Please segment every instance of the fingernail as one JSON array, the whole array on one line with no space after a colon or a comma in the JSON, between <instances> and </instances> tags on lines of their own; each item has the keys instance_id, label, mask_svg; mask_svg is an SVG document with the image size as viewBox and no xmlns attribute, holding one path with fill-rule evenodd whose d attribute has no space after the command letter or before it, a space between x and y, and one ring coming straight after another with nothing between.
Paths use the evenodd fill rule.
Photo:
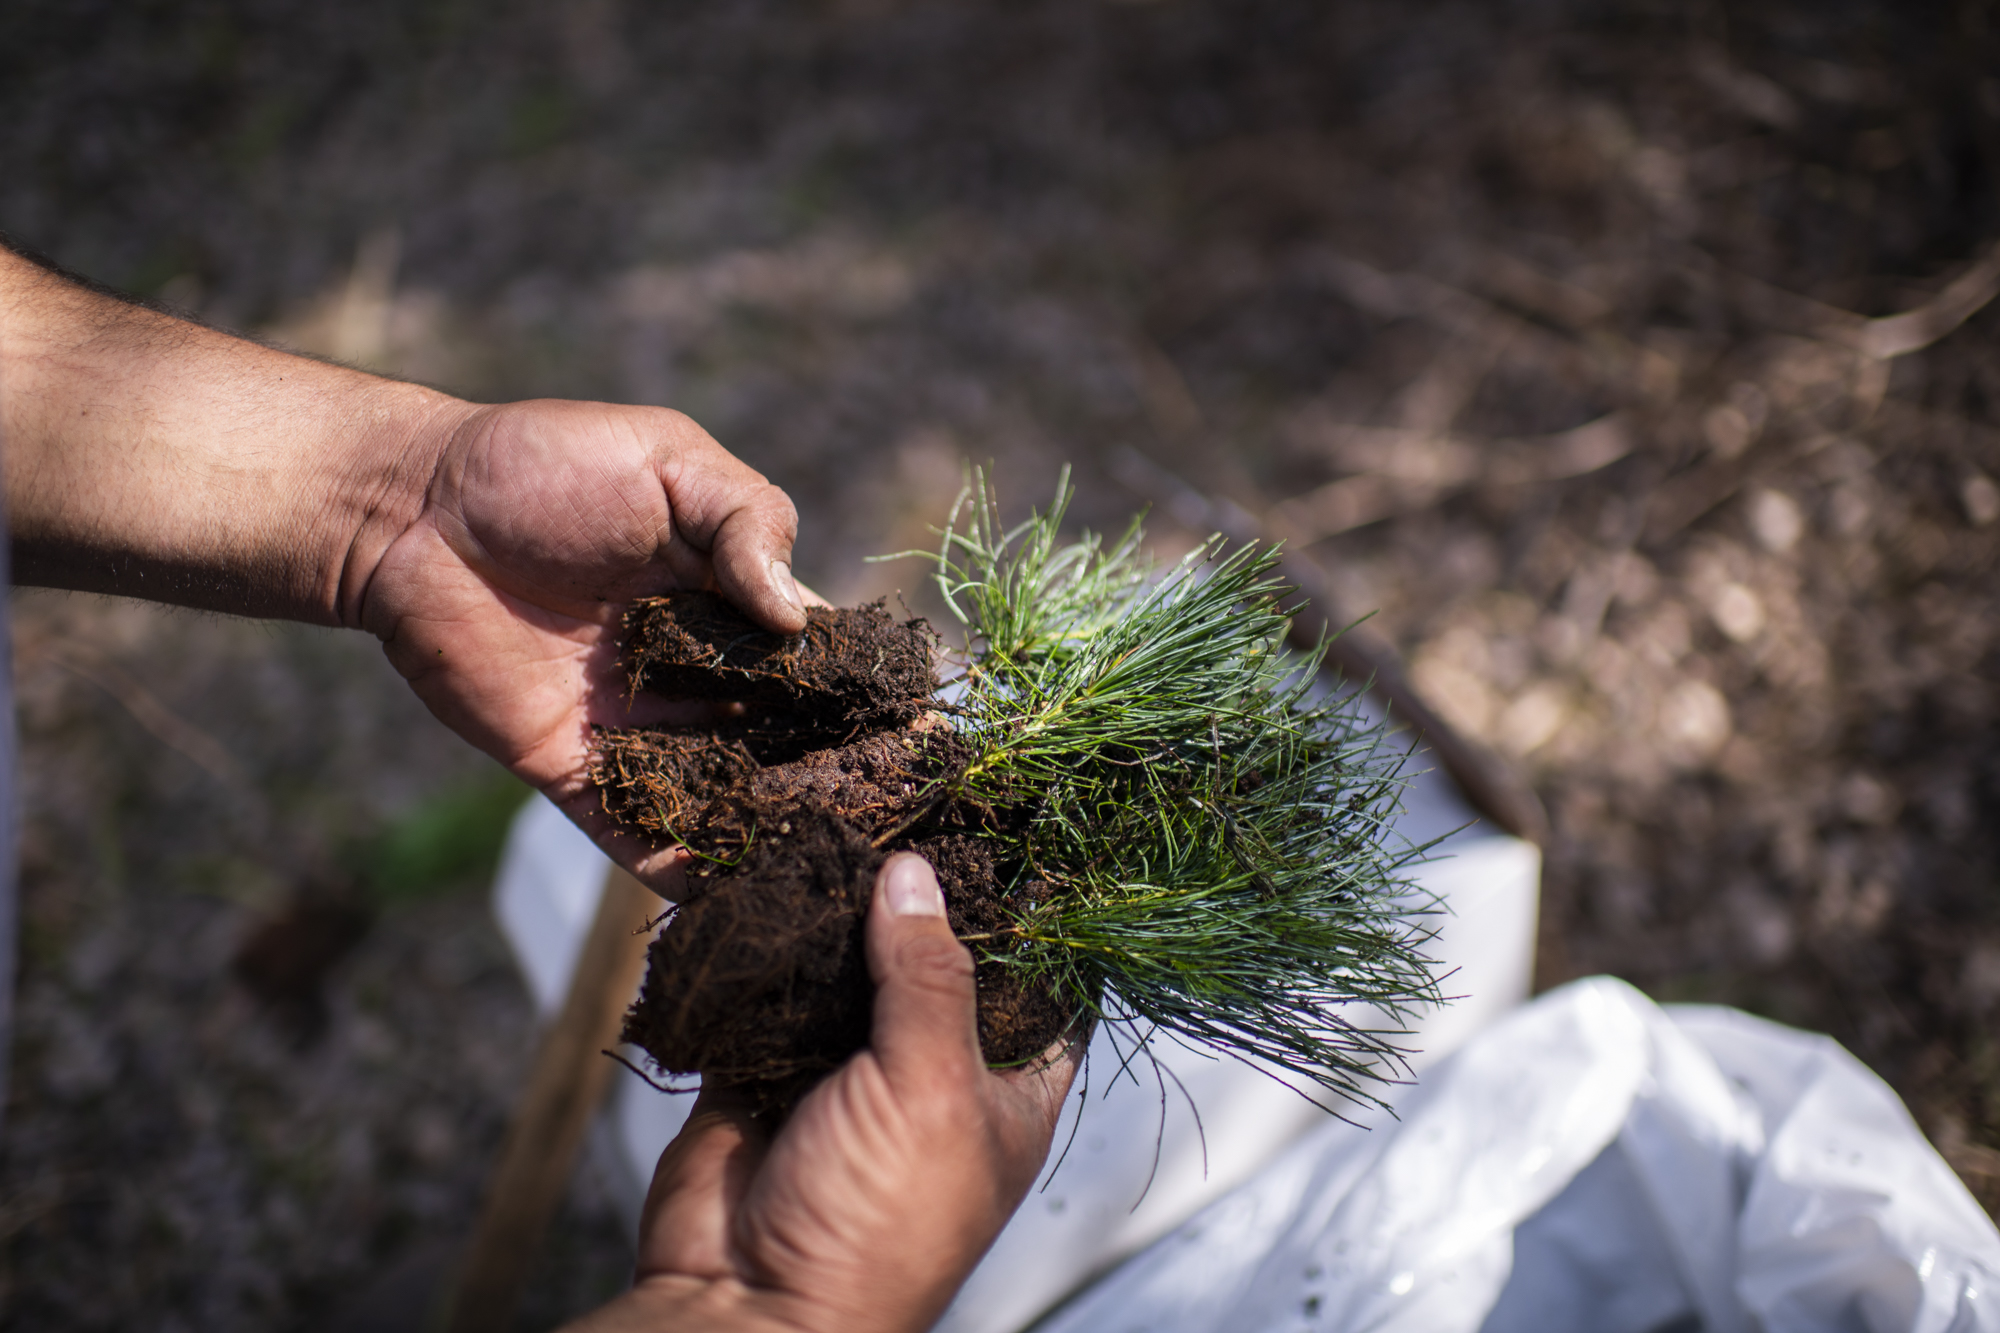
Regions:
<instances>
[{"instance_id":1,"label":"fingernail","mask_svg":"<svg viewBox=\"0 0 2000 1333\"><path fill-rule=\"evenodd\" d=\"M888 909L893 916L945 916L945 905L932 868L920 857L913 855L898 855L890 861L885 870L884 892Z\"/></svg>"},{"instance_id":2,"label":"fingernail","mask_svg":"<svg viewBox=\"0 0 2000 1333\"><path fill-rule=\"evenodd\" d=\"M788 563L773 559L769 565L773 581L780 594L795 609L803 613L804 608Z\"/></svg>"}]
</instances>

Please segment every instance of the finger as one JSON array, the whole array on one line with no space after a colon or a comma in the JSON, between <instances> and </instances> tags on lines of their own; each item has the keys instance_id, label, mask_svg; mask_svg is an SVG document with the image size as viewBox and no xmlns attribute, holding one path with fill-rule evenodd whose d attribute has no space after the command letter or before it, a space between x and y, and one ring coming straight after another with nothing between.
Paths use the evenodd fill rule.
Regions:
<instances>
[{"instance_id":1,"label":"finger","mask_svg":"<svg viewBox=\"0 0 2000 1333\"><path fill-rule=\"evenodd\" d=\"M685 897L686 872L694 856L680 844L662 847L651 836L642 836L619 824L603 807L603 796L581 769L563 781L544 788L544 794L596 843L599 851L630 872L658 896L672 903Z\"/></svg>"},{"instance_id":2,"label":"finger","mask_svg":"<svg viewBox=\"0 0 2000 1333\"><path fill-rule=\"evenodd\" d=\"M997 1074L1002 1096L1044 1137L1053 1130L1088 1048L1085 1034L1079 1033L1073 1038L1065 1038L1053 1044L1035 1061L1025 1066Z\"/></svg>"},{"instance_id":3,"label":"finger","mask_svg":"<svg viewBox=\"0 0 2000 1333\"><path fill-rule=\"evenodd\" d=\"M830 608L832 604L811 588L795 579L793 583L806 607Z\"/></svg>"},{"instance_id":4,"label":"finger","mask_svg":"<svg viewBox=\"0 0 2000 1333\"><path fill-rule=\"evenodd\" d=\"M796 633L807 624L804 603L790 569L790 554L797 521L790 499L774 487L767 487L768 494L757 496L726 518L716 534L710 556L718 589L760 624L783 633Z\"/></svg>"},{"instance_id":5,"label":"finger","mask_svg":"<svg viewBox=\"0 0 2000 1333\"><path fill-rule=\"evenodd\" d=\"M876 989L870 1047L893 1085L918 1076L963 1079L985 1068L978 1041L973 960L968 950L954 936L946 918L944 900L931 865L913 853L898 853L887 861L878 874L867 927L867 958Z\"/></svg>"},{"instance_id":6,"label":"finger","mask_svg":"<svg viewBox=\"0 0 2000 1333\"><path fill-rule=\"evenodd\" d=\"M767 1140L736 1100L704 1089L681 1131L660 1156L642 1213L635 1276L658 1272L717 1277L736 1275L729 1248L730 1224L767 1151Z\"/></svg>"},{"instance_id":7,"label":"finger","mask_svg":"<svg viewBox=\"0 0 2000 1333\"><path fill-rule=\"evenodd\" d=\"M798 516L786 493L728 453L684 417L661 475L673 513L674 536L706 556L718 589L762 625L786 633L795 633L805 625L804 605L789 569Z\"/></svg>"}]
</instances>

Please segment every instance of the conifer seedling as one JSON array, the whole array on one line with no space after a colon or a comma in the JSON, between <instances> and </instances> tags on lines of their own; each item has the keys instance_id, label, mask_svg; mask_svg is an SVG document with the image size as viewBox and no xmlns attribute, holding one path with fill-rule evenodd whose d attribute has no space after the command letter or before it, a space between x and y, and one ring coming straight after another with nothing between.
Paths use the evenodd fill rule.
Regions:
<instances>
[{"instance_id":1,"label":"conifer seedling","mask_svg":"<svg viewBox=\"0 0 2000 1333\"><path fill-rule=\"evenodd\" d=\"M651 947L648 977L625 1029L663 1074L736 1083L780 1111L867 1041L870 997L860 932L877 867L895 849L918 850L937 867L954 929L978 957L981 1045L993 1065L1024 1064L1101 1023L1115 1025L1135 1052L1164 1037L1255 1062L1304 1092L1373 1103L1380 1080L1400 1074L1409 1018L1440 997L1425 947L1430 903L1407 878L1421 852L1394 833L1403 758L1354 695L1326 689L1319 655L1286 649L1287 610L1274 549L1211 541L1164 570L1145 557L1138 521L1116 540L1058 535L1071 494L1066 471L1050 508L1006 529L985 478L976 473L930 558L938 588L964 634L948 652L923 621L896 622L879 607L813 612L805 632L788 638L758 630L712 594L676 594L635 604L625 620L624 662L633 689L743 703L742 712L703 729L603 731L592 768L610 812L629 827L693 853L688 893Z\"/></svg>"}]
</instances>

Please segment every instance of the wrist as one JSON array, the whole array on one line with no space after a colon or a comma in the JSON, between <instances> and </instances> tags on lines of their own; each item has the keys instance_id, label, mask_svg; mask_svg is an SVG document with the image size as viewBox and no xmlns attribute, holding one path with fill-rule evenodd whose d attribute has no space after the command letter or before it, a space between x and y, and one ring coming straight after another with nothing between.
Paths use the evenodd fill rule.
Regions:
<instances>
[{"instance_id":1,"label":"wrist","mask_svg":"<svg viewBox=\"0 0 2000 1333\"><path fill-rule=\"evenodd\" d=\"M335 452L333 466L314 489L321 506L316 525L325 533L315 564L314 619L348 628L362 628L367 594L385 552L422 514L440 463L452 440L483 407L418 386L377 380L385 391L364 429L357 432L346 449Z\"/></svg>"}]
</instances>

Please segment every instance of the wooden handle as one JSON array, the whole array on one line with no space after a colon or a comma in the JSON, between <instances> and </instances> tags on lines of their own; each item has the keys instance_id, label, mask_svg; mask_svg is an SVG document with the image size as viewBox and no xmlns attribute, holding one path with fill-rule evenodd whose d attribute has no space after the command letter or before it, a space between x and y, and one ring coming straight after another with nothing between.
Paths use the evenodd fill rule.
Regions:
<instances>
[{"instance_id":1,"label":"wooden handle","mask_svg":"<svg viewBox=\"0 0 2000 1333\"><path fill-rule=\"evenodd\" d=\"M542 1037L527 1086L520 1097L479 1221L438 1324L450 1333L486 1333L511 1328L522 1285L566 1189L588 1124L603 1100L615 1063L600 1053L617 1045L623 1013L636 993L650 936L641 929L658 902L631 874L615 867L609 874L562 1007Z\"/></svg>"}]
</instances>

